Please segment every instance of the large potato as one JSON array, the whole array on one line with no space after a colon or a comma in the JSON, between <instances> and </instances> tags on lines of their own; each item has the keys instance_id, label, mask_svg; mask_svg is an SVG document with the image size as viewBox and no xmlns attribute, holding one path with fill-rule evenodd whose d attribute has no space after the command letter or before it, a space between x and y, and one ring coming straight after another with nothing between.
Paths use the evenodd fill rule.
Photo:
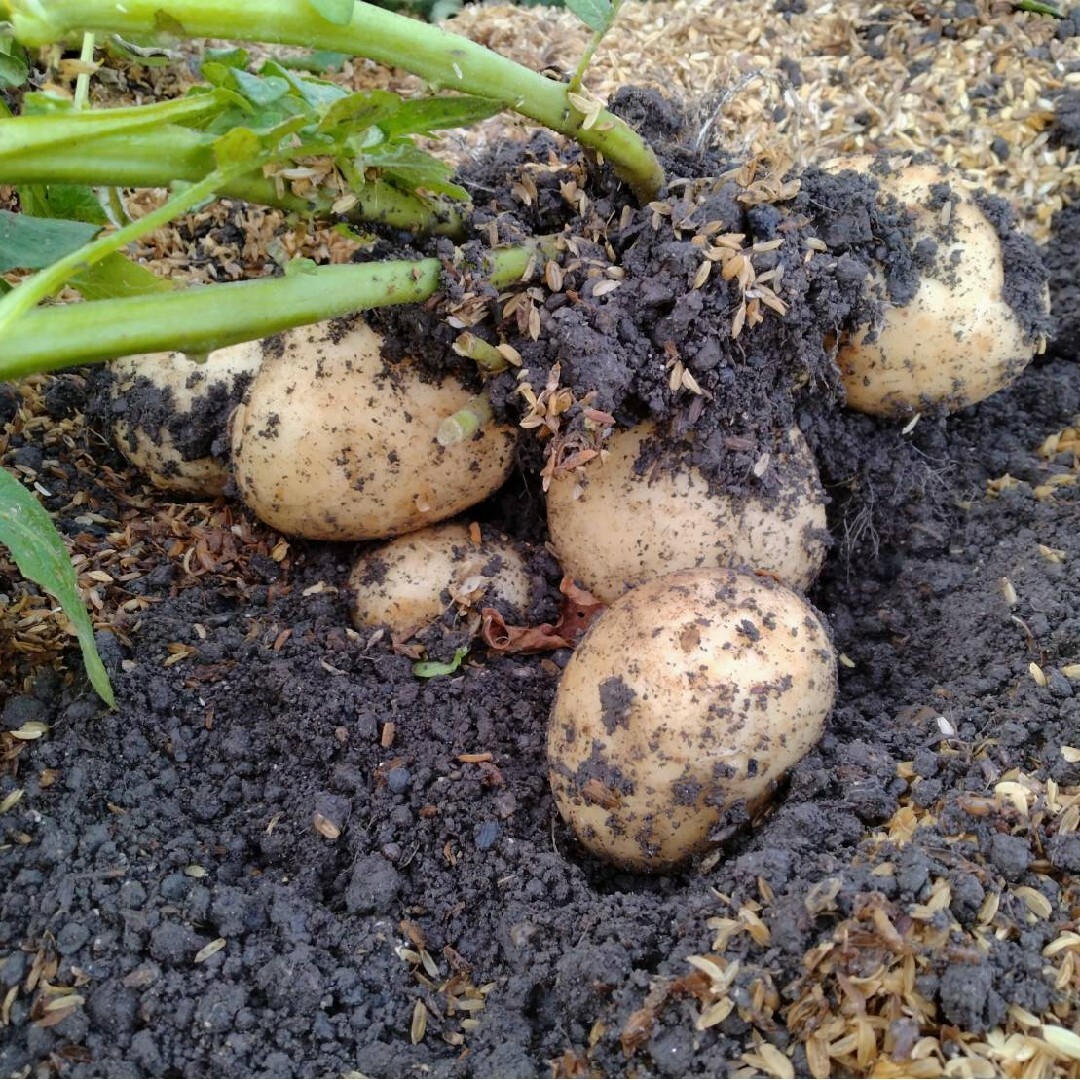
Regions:
<instances>
[{"instance_id":1,"label":"large potato","mask_svg":"<svg viewBox=\"0 0 1080 1080\"><path fill-rule=\"evenodd\" d=\"M903 416L938 407L953 411L982 400L1016 379L1041 343L1029 334L1004 295L1004 268L1001 244L995 228L956 174L939 165L912 165L889 173L877 165L871 175L878 183L882 197L894 197L914 218L913 245L931 253L929 264L920 268L921 278L914 296L906 305L890 305L883 275L876 268L867 283L872 296L884 305L880 323L861 327L842 343L837 357L849 407L881 416ZM837 167L867 171L873 159L862 157L842 161Z\"/></svg>"},{"instance_id":2,"label":"large potato","mask_svg":"<svg viewBox=\"0 0 1080 1080\"><path fill-rule=\"evenodd\" d=\"M729 809L742 800L752 809L767 798L776 780L818 741L836 692L835 654L819 615L794 593L772 581L721 569L683 571L653 580L626 593L595 621L563 672L550 719L548 746L551 785L560 811L588 850L622 867L648 871L667 869L709 846L710 833Z\"/></svg>"},{"instance_id":3,"label":"large potato","mask_svg":"<svg viewBox=\"0 0 1080 1080\"><path fill-rule=\"evenodd\" d=\"M224 453L216 456L209 451L214 442L227 446L227 418L241 391L263 362L264 342L251 341L212 351L201 364L182 353L144 354L117 359L107 366L112 378L109 390L113 415L117 417L112 429L119 449L160 489L204 497L221 495L229 475Z\"/></svg>"},{"instance_id":4,"label":"large potato","mask_svg":"<svg viewBox=\"0 0 1080 1080\"><path fill-rule=\"evenodd\" d=\"M326 540L360 540L393 537L452 516L489 496L504 482L511 468L516 432L488 421L472 436L443 447L434 438L442 421L471 403L473 396L452 377L439 384L423 381L419 369L410 363L387 365L380 356L381 337L361 320L346 327L335 321L282 334L280 354L266 360L233 418L232 447L235 481L243 499L263 521L285 533Z\"/></svg>"},{"instance_id":5,"label":"large potato","mask_svg":"<svg viewBox=\"0 0 1080 1080\"><path fill-rule=\"evenodd\" d=\"M799 431L794 428L779 440L770 457L775 485L752 496L738 498L710 492L707 480L697 469L664 463L640 473L635 469L644 443L656 433L653 424L618 431L608 439L606 460L593 459L583 470L553 478L546 496L550 536L564 569L604 602L611 602L628 588L667 572L698 567L734 566L769 571L795 589L805 590L818 575L826 552L825 498L812 454Z\"/></svg>"},{"instance_id":6,"label":"large potato","mask_svg":"<svg viewBox=\"0 0 1080 1080\"><path fill-rule=\"evenodd\" d=\"M396 635L405 636L437 619L452 603L465 609L494 606L505 616L513 612L523 615L529 603L530 579L521 556L506 538L489 536L475 541L469 528L457 522L430 527L405 535L362 555L354 565L349 582L353 596L352 617L357 626L388 625Z\"/></svg>"}]
</instances>

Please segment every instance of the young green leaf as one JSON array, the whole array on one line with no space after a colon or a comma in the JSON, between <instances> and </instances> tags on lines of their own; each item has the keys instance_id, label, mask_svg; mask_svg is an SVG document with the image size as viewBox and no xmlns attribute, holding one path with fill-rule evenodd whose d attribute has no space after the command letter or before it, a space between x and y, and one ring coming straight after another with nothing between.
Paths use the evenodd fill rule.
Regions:
<instances>
[{"instance_id":1,"label":"young green leaf","mask_svg":"<svg viewBox=\"0 0 1080 1080\"><path fill-rule=\"evenodd\" d=\"M348 91L337 84L324 80L298 74L274 59L269 59L261 66L259 74L264 77L272 77L281 79L288 83L295 95L302 100L320 116L335 102L348 96Z\"/></svg>"},{"instance_id":2,"label":"young green leaf","mask_svg":"<svg viewBox=\"0 0 1080 1080\"><path fill-rule=\"evenodd\" d=\"M16 269L40 269L73 252L93 238L100 231L97 225L82 222L39 218L0 209L0 273Z\"/></svg>"},{"instance_id":3,"label":"young green leaf","mask_svg":"<svg viewBox=\"0 0 1080 1080\"><path fill-rule=\"evenodd\" d=\"M90 186L60 183L56 184L33 184L21 185L18 190L21 213L41 218L66 219L98 225L107 225L108 218L100 202Z\"/></svg>"},{"instance_id":4,"label":"young green leaf","mask_svg":"<svg viewBox=\"0 0 1080 1080\"><path fill-rule=\"evenodd\" d=\"M170 290L175 285L117 252L72 277L69 283L87 300L145 294ZM65 219L99 225L106 225L108 218L93 189L82 185L62 184L29 184L18 187L20 206L23 214L41 218Z\"/></svg>"},{"instance_id":5,"label":"young green leaf","mask_svg":"<svg viewBox=\"0 0 1080 1080\"><path fill-rule=\"evenodd\" d=\"M380 169L381 178L391 184L413 191L420 189L462 200L468 200L468 192L460 186L449 181L454 172L445 162L421 150L410 142L389 142L364 150L360 163L363 167Z\"/></svg>"},{"instance_id":6,"label":"young green leaf","mask_svg":"<svg viewBox=\"0 0 1080 1080\"><path fill-rule=\"evenodd\" d=\"M246 49L238 47L216 49L208 47L202 54L202 64L209 62L215 62L227 67L245 69L250 59L250 54Z\"/></svg>"},{"instance_id":7,"label":"young green leaf","mask_svg":"<svg viewBox=\"0 0 1080 1080\"><path fill-rule=\"evenodd\" d=\"M401 107L386 119L378 121L378 126L388 135L423 134L437 130L469 126L498 113L503 108L502 104L492 99L468 95L454 96L433 96L402 101Z\"/></svg>"},{"instance_id":8,"label":"young green leaf","mask_svg":"<svg viewBox=\"0 0 1080 1080\"><path fill-rule=\"evenodd\" d=\"M79 595L76 577L66 548L49 515L29 491L5 469L0 468L0 540L9 550L20 572L54 596L74 626L79 642L85 667L95 690L108 705L114 706L115 699L105 668L96 649L92 623Z\"/></svg>"},{"instance_id":9,"label":"young green leaf","mask_svg":"<svg viewBox=\"0 0 1080 1080\"><path fill-rule=\"evenodd\" d=\"M339 128L346 127L351 130L363 130L373 125L380 124L392 117L402 106L402 99L391 92L379 90L374 90L351 94L330 106L316 128L320 132L329 132Z\"/></svg>"},{"instance_id":10,"label":"young green leaf","mask_svg":"<svg viewBox=\"0 0 1080 1080\"><path fill-rule=\"evenodd\" d=\"M158 276L144 266L134 262L121 253L116 252L72 277L68 283L81 294L84 300L97 300L164 292L169 291L176 287L176 282Z\"/></svg>"},{"instance_id":11,"label":"young green leaf","mask_svg":"<svg viewBox=\"0 0 1080 1080\"><path fill-rule=\"evenodd\" d=\"M340 71L349 57L348 54L324 50L315 50L301 55L280 58L278 62L285 68L308 71L315 74L324 74Z\"/></svg>"},{"instance_id":12,"label":"young green leaf","mask_svg":"<svg viewBox=\"0 0 1080 1080\"><path fill-rule=\"evenodd\" d=\"M218 169L230 167L236 168L248 161L254 161L260 154L262 147L259 137L251 130L246 128L234 128L215 140L212 148Z\"/></svg>"},{"instance_id":13,"label":"young green leaf","mask_svg":"<svg viewBox=\"0 0 1080 1080\"><path fill-rule=\"evenodd\" d=\"M15 88L25 85L28 75L28 68L24 50L9 36L0 34L0 89Z\"/></svg>"},{"instance_id":14,"label":"young green leaf","mask_svg":"<svg viewBox=\"0 0 1080 1080\"><path fill-rule=\"evenodd\" d=\"M460 667L469 650L467 646L461 646L456 651L451 662L427 661L420 661L413 664L413 674L420 678L430 678L442 675L452 674Z\"/></svg>"},{"instance_id":15,"label":"young green leaf","mask_svg":"<svg viewBox=\"0 0 1080 1080\"><path fill-rule=\"evenodd\" d=\"M614 17L614 6L611 0L566 0L566 7L574 14L590 29L598 33L606 32L611 27Z\"/></svg>"},{"instance_id":16,"label":"young green leaf","mask_svg":"<svg viewBox=\"0 0 1080 1080\"><path fill-rule=\"evenodd\" d=\"M257 107L264 107L278 101L290 92L290 83L284 79L274 76L254 75L242 69L232 68L230 70L233 87Z\"/></svg>"},{"instance_id":17,"label":"young green leaf","mask_svg":"<svg viewBox=\"0 0 1080 1080\"><path fill-rule=\"evenodd\" d=\"M354 0L307 0L308 5L319 15L326 20L336 25L347 26L351 21L355 6Z\"/></svg>"}]
</instances>

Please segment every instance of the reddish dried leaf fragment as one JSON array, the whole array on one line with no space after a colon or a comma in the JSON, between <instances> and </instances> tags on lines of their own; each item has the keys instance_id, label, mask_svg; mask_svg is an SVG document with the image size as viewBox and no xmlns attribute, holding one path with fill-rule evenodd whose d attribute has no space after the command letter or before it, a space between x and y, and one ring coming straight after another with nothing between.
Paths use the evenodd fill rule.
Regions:
<instances>
[{"instance_id":1,"label":"reddish dried leaf fragment","mask_svg":"<svg viewBox=\"0 0 1080 1080\"><path fill-rule=\"evenodd\" d=\"M544 623L534 627L509 626L494 608L483 608L481 634L486 644L495 651L506 653L532 653L574 647L579 636L588 626L592 618L605 606L590 593L579 587L567 576L559 585L564 597L560 618L556 624Z\"/></svg>"}]
</instances>

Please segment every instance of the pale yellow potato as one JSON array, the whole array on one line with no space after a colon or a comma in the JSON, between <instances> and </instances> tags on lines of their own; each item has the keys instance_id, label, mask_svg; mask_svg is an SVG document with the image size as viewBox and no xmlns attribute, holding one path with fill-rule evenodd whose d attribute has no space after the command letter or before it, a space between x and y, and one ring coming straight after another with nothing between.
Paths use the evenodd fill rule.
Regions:
<instances>
[{"instance_id":1,"label":"pale yellow potato","mask_svg":"<svg viewBox=\"0 0 1080 1080\"><path fill-rule=\"evenodd\" d=\"M212 351L201 364L180 352L143 354L118 359L108 363L108 369L115 378L109 392L114 402L130 396L136 388L136 380L145 377L157 391L170 395L169 415L178 418L191 414L214 395L232 396L240 376L253 376L263 360L263 341L250 341ZM139 417L140 403L135 399L131 404L135 421L121 417L113 425L114 438L120 451L160 489L211 498L221 495L228 478L227 463L209 455L186 460L165 426L152 430ZM219 435L223 441L227 434L224 424Z\"/></svg>"},{"instance_id":2,"label":"pale yellow potato","mask_svg":"<svg viewBox=\"0 0 1080 1080\"><path fill-rule=\"evenodd\" d=\"M348 582L353 596L352 617L358 627L388 625L395 635L404 637L438 618L449 606L476 610L491 605L503 614L516 609L522 616L529 603L530 580L522 557L507 538L490 536L474 544L468 527L457 522L432 526L397 538L357 558Z\"/></svg>"},{"instance_id":3,"label":"pale yellow potato","mask_svg":"<svg viewBox=\"0 0 1080 1080\"><path fill-rule=\"evenodd\" d=\"M817 743L836 694L836 658L826 630L816 612L796 594L773 581L722 569L685 571L655 579L628 592L597 618L564 670L550 718L548 733L549 779L560 812L587 850L623 868L650 871L667 870L710 846L710 835L730 808L742 800L753 813L769 799L777 780Z\"/></svg>"},{"instance_id":4,"label":"pale yellow potato","mask_svg":"<svg viewBox=\"0 0 1080 1080\"><path fill-rule=\"evenodd\" d=\"M835 167L867 172L878 182L881 194L894 196L914 217L914 243L929 238L938 243L932 266L921 270L922 277L913 300L901 306L890 306L883 274L876 268L867 282L872 294L886 305L880 324L861 328L842 344L837 357L849 407L871 414L902 417L941 406L951 412L980 401L1015 380L1041 344L1030 337L1003 295L1004 271L1001 247L996 231L957 174L940 165L911 165L886 174L870 169L871 157L841 158ZM946 182L958 201L952 204L947 232L943 232L943 206L933 204L931 186Z\"/></svg>"},{"instance_id":5,"label":"pale yellow potato","mask_svg":"<svg viewBox=\"0 0 1080 1080\"><path fill-rule=\"evenodd\" d=\"M488 496L500 487L511 469L517 431L488 421L472 436L443 448L434 438L442 421L470 403L474 396L451 377L438 384L422 381L418 368L407 362L388 366L380 356L381 337L359 319L346 329L337 321L301 328L282 335L280 354L267 358L234 415L232 425L232 456L235 482L245 503L265 522L284 533L325 540L361 540L393 537L451 517Z\"/></svg>"},{"instance_id":6,"label":"pale yellow potato","mask_svg":"<svg viewBox=\"0 0 1080 1080\"><path fill-rule=\"evenodd\" d=\"M710 493L706 479L697 469L664 463L639 475L634 468L644 442L655 434L654 424L644 424L615 432L608 440L606 460L595 459L581 470L552 479L546 498L550 537L564 570L604 602L610 602L631 587L672 570L722 566L745 567L772 573L794 589L806 590L821 570L827 547L825 498L813 457L799 430L793 427L769 455L780 485L767 495L739 498Z\"/></svg>"}]
</instances>

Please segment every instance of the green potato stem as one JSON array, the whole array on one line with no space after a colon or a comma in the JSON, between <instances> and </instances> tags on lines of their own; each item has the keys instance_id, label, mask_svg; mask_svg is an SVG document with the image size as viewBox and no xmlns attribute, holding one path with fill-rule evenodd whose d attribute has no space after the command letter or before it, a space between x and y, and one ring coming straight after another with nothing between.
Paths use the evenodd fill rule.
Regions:
<instances>
[{"instance_id":1,"label":"green potato stem","mask_svg":"<svg viewBox=\"0 0 1080 1080\"><path fill-rule=\"evenodd\" d=\"M494 346L470 332L460 334L453 346L454 351L460 355L467 357L475 361L480 372L485 375L492 375L504 371L509 365L505 356Z\"/></svg>"},{"instance_id":2,"label":"green potato stem","mask_svg":"<svg viewBox=\"0 0 1080 1080\"><path fill-rule=\"evenodd\" d=\"M625 122L604 109L586 129L582 126L584 118L569 103L567 85L549 79L456 34L358 1L349 24L339 26L319 16L305 0L246 0L242 3L225 3L220 0L128 0L123 5L110 0L0 0L0 11L6 11L17 39L30 46L51 44L75 32L94 31L132 37L171 34L185 37L259 41L351 53L418 74L436 88L456 90L496 99L506 107L596 150L611 164L643 203L654 199L663 182L663 170L650 148Z\"/></svg>"},{"instance_id":3,"label":"green potato stem","mask_svg":"<svg viewBox=\"0 0 1080 1080\"><path fill-rule=\"evenodd\" d=\"M27 312L11 325L0 351L0 380L13 380L38 372L103 361L130 354L177 351L204 353L235 343L265 337L283 330L372 308L425 301L438 290L443 269L440 260L431 258L321 267L283 277L192 287L173 292L40 308ZM540 251L549 256L555 254L553 241L544 240L491 252L484 272L497 289L521 280Z\"/></svg>"},{"instance_id":4,"label":"green potato stem","mask_svg":"<svg viewBox=\"0 0 1080 1080\"><path fill-rule=\"evenodd\" d=\"M177 181L197 182L214 168L213 135L173 124L151 128L133 125L117 131L110 110L84 114L72 125L67 117L21 117L8 120L0 129L0 181L7 183L67 183L115 187L167 187ZM377 180L355 189L356 203L340 216L355 222L379 224L407 231L461 237L465 225L461 210L448 202L426 199ZM287 184L280 184L257 168L224 178L216 191L218 195L304 213L332 214L330 199L322 195L317 202L294 195ZM82 116L101 118L100 134Z\"/></svg>"},{"instance_id":5,"label":"green potato stem","mask_svg":"<svg viewBox=\"0 0 1080 1080\"><path fill-rule=\"evenodd\" d=\"M490 401L485 393L474 397L463 407L442 421L436 433L436 440L440 446L445 447L461 442L475 434L485 424L493 418Z\"/></svg>"}]
</instances>

